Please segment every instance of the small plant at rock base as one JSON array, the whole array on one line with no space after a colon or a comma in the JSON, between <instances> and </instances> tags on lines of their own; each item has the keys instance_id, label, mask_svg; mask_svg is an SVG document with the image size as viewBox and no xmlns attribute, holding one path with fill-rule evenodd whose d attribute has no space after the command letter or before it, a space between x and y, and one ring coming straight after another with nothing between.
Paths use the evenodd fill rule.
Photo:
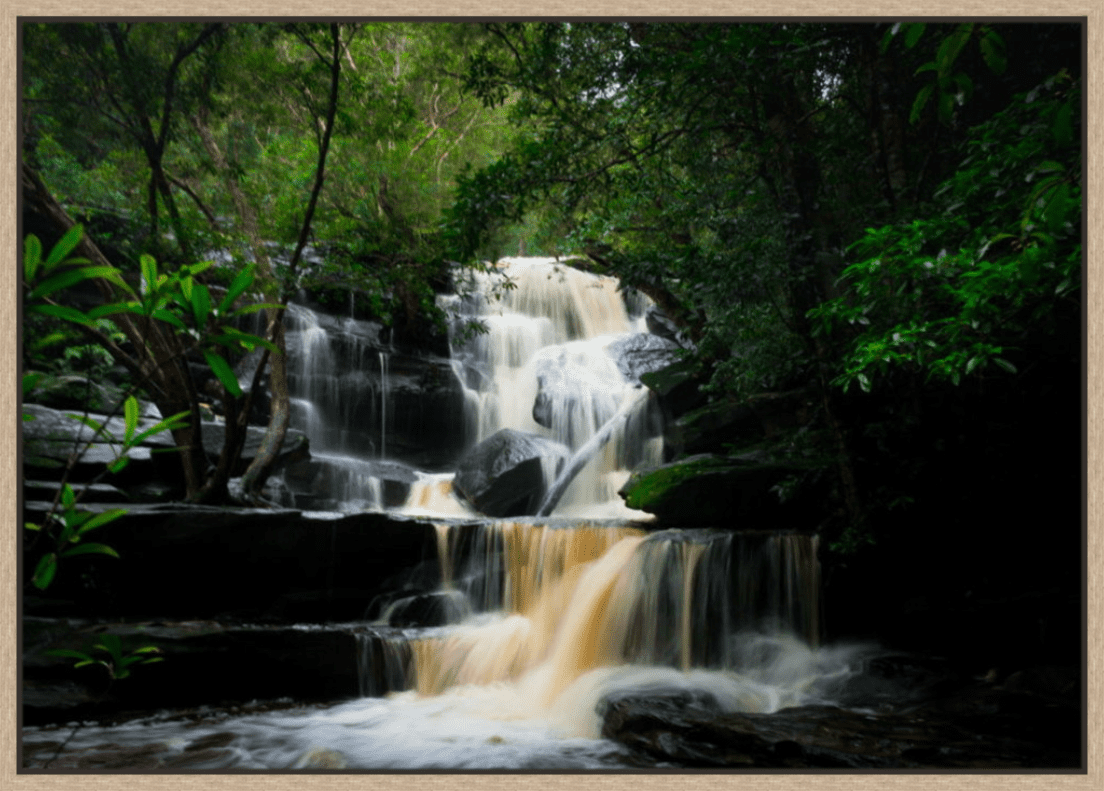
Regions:
<instances>
[{"instance_id":1,"label":"small plant at rock base","mask_svg":"<svg viewBox=\"0 0 1104 791\"><path fill-rule=\"evenodd\" d=\"M163 661L161 649L155 646L147 645L125 652L122 640L117 634L103 634L91 648L94 654L71 649L55 649L47 651L48 655L79 660L72 667L77 668L94 665L99 665L104 667L112 681L129 677L131 672L130 668L138 664L149 664Z\"/></svg>"}]
</instances>

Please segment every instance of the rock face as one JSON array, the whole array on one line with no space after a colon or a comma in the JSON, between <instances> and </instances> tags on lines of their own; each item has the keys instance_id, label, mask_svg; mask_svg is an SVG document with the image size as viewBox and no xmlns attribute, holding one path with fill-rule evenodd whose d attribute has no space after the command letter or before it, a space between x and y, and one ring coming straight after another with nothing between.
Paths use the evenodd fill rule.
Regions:
<instances>
[{"instance_id":1,"label":"rock face","mask_svg":"<svg viewBox=\"0 0 1104 791\"><path fill-rule=\"evenodd\" d=\"M24 600L26 613L48 615L63 613L83 617L247 618L256 621L326 622L360 619L373 599L392 590L387 581L401 570L415 567L436 552L436 532L430 524L373 513L351 514L343 517L284 510L172 505L127 505L128 514L97 530L96 540L115 548L122 560L96 554L63 562L47 593ZM40 520L50 504L31 502L24 504L27 521ZM33 569L43 548L25 547L24 570ZM88 511L104 510L112 505L88 503Z\"/></svg>"},{"instance_id":2,"label":"rock face","mask_svg":"<svg viewBox=\"0 0 1104 791\"><path fill-rule=\"evenodd\" d=\"M1057 697L1048 690L1016 689L1013 676L1002 686L945 678L937 696L873 714L823 705L798 706L769 714L722 712L708 693L677 690L607 696L598 709L604 721L602 735L629 747L644 759L682 767L719 768L794 768L883 769L942 768L1074 768L1079 766L1079 710L1074 696Z\"/></svg>"},{"instance_id":3,"label":"rock face","mask_svg":"<svg viewBox=\"0 0 1104 791\"><path fill-rule=\"evenodd\" d=\"M543 498L547 486L544 471L546 463L555 474L567 460L569 452L566 446L542 436L512 429L503 429L474 447L461 458L454 481L454 490L480 512L490 516L502 517L533 514Z\"/></svg>"},{"instance_id":4,"label":"rock face","mask_svg":"<svg viewBox=\"0 0 1104 791\"><path fill-rule=\"evenodd\" d=\"M792 503L786 509L776 488L788 478L809 472L806 468L796 463L775 461L762 454L749 453L739 457L723 457L707 454L690 457L657 467L634 472L619 492L629 507L655 514L664 526L703 526L736 527L740 529L777 529L784 517L791 517L800 503ZM783 524L812 524L812 522L783 522Z\"/></svg>"},{"instance_id":5,"label":"rock face","mask_svg":"<svg viewBox=\"0 0 1104 791\"><path fill-rule=\"evenodd\" d=\"M639 333L616 341L610 344L607 350L614 359L620 371L631 382L640 383L641 375L658 371L679 360L677 351L680 347L673 341L655 334Z\"/></svg>"},{"instance_id":6,"label":"rock face","mask_svg":"<svg viewBox=\"0 0 1104 791\"><path fill-rule=\"evenodd\" d=\"M417 476L413 469L398 462L316 454L308 459L294 461L283 467L281 476L287 496L285 504L308 510L354 510L362 508L394 508L403 505Z\"/></svg>"},{"instance_id":7,"label":"rock face","mask_svg":"<svg viewBox=\"0 0 1104 791\"><path fill-rule=\"evenodd\" d=\"M34 477L52 478L63 470L71 453L76 449L82 453L70 476L73 481L86 481L102 473L105 466L116 458L121 447L109 438L123 438L126 424L122 418L90 413L87 417L104 425L109 437L96 436L92 428L68 415L84 413L76 411L61 411L35 404L24 404L22 412L34 418L23 423L25 473ZM154 490L161 491L167 496L182 493L182 471L176 454L164 452L176 446L169 431L162 431L148 437L138 446L129 450L130 463L119 473L105 479L138 500L151 499L142 493ZM289 429L276 464L277 468L291 461L309 458L308 438L301 432ZM263 427L249 425L240 460L231 475L241 475L255 457L265 432ZM204 422L202 432L204 449L213 464L221 452L224 438L224 423ZM137 432L147 430L159 421L155 418L139 418Z\"/></svg>"},{"instance_id":8,"label":"rock face","mask_svg":"<svg viewBox=\"0 0 1104 791\"><path fill-rule=\"evenodd\" d=\"M294 697L301 701L328 701L346 699L358 694L381 695L406 688L401 663L384 659L384 643L390 643L394 654L407 650L402 635L386 628L346 625L305 630L283 626L259 627L235 627L208 621L83 624L69 620L29 618L24 621L24 715L27 725L103 716L122 711L154 711L158 709ZM73 670L73 659L50 656L47 651L59 649L86 651L104 632L117 635L127 649L150 644L158 646L163 662L135 667L125 683L116 684L104 695L106 670L96 666Z\"/></svg>"}]
</instances>

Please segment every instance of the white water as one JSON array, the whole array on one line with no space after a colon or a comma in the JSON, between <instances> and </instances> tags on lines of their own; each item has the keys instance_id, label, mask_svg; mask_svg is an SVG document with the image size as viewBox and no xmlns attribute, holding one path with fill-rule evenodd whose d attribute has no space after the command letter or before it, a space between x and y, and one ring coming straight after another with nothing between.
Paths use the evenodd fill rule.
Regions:
<instances>
[{"instance_id":1,"label":"white water","mask_svg":"<svg viewBox=\"0 0 1104 791\"><path fill-rule=\"evenodd\" d=\"M613 341L646 330L643 318L631 319L616 279L588 274L546 258L507 258L499 262L494 272L473 277L480 296L465 318L480 322L487 331L463 343L454 342L453 357L459 380L465 384L466 418L474 442L485 439L504 427L539 434L564 443L573 452L580 450L628 403L639 400L641 409L648 407L647 399L641 399L637 386L623 375L607 348ZM560 515L649 519L650 515L627 508L617 493L630 474L628 459L657 464L662 458L662 438L621 426L574 478L551 514ZM539 396L546 414L545 426L535 420L534 408ZM480 373L477 386L469 386L466 368ZM549 486L555 477L555 469L545 471Z\"/></svg>"},{"instance_id":2,"label":"white water","mask_svg":"<svg viewBox=\"0 0 1104 791\"><path fill-rule=\"evenodd\" d=\"M574 271L549 259L507 259L496 274L480 277L484 296L467 316L482 321L489 332L453 349L456 374L463 384L472 444L505 427L539 433L564 443L574 452L599 441L603 428L612 436L595 450L552 511L559 528L534 522L441 523L437 527L443 593L463 603L455 612L471 612L460 624L410 631L398 643L386 643L375 667L365 644L361 654L361 695L372 696L400 687L385 697L363 697L326 708L307 708L217 721L185 729L179 722L146 722L106 729L80 728L67 749L68 754L105 741L125 745L163 743L167 755L210 733L232 733L235 739L206 768L613 769L627 765L627 754L615 744L601 738L600 701L616 690L697 690L711 695L719 711L772 712L789 706L830 701L834 685L855 671L861 650L819 646L819 572L814 537L787 535L739 536L718 531L667 532L647 537L640 526L623 520L648 516L626 508L616 493L630 472L629 461L659 462L663 440L640 429L647 421L609 421L643 397L626 379L606 349L614 339L643 330L642 319L631 319L615 281ZM327 462L318 486L329 486L341 510L383 510L381 483L370 464L386 454L388 357L359 339L346 340L346 357L336 357L325 333L309 311L299 311L295 326L303 359L296 361L297 424L309 433L316 456ZM451 492L452 475L417 472L405 505L398 510L408 516L471 517L473 512ZM533 419L540 379L544 380L545 427ZM372 426L350 426L356 408L372 416ZM26 729L25 738L47 740L57 735L48 731ZM499 300L491 296L504 277L514 285Z\"/></svg>"}]
</instances>

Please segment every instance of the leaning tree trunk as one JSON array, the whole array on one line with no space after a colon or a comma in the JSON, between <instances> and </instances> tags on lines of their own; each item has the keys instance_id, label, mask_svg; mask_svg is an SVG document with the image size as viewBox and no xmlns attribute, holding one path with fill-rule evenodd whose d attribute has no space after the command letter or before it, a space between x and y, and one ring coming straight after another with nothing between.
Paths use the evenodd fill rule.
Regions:
<instances>
[{"instance_id":1,"label":"leaning tree trunk","mask_svg":"<svg viewBox=\"0 0 1104 791\"><path fill-rule=\"evenodd\" d=\"M276 308L269 313L270 338L280 352L272 355L270 363L270 381L272 392L270 420L264 438L256 456L242 478L242 493L247 498L258 498L274 466L288 428L290 413L290 402L287 384L287 358L283 318L284 308ZM330 68L330 87L326 118L321 120L322 132L319 141L319 152L314 183L302 224L296 248L288 267L285 290L281 300L285 301L310 233L311 225L325 177L325 166L336 115L341 64L341 48L339 25L333 22L330 26L331 42L331 54L328 64Z\"/></svg>"}]
</instances>

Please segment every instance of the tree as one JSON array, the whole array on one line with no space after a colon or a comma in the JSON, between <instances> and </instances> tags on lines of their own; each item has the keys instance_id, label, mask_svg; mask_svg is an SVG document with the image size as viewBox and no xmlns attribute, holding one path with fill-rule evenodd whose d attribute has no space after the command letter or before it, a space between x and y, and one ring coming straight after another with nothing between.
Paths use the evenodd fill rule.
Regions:
<instances>
[{"instance_id":1,"label":"tree","mask_svg":"<svg viewBox=\"0 0 1104 791\"><path fill-rule=\"evenodd\" d=\"M195 63L216 54L224 27L221 23L161 25L110 22L93 24L31 25L25 26L25 67L33 69L37 77L29 84L28 102L50 104L46 112L55 113L60 121L59 134L69 137L107 128L143 152L148 169L147 208L151 238L160 243L160 203L165 207L183 261L195 260L191 235L182 218L173 193L172 179L166 171L165 160L169 145L178 135L182 119L197 98L197 90L207 65ZM96 148L94 138L81 142Z\"/></svg>"},{"instance_id":2,"label":"tree","mask_svg":"<svg viewBox=\"0 0 1104 791\"><path fill-rule=\"evenodd\" d=\"M1017 318L1002 327L1031 334L1030 316L1075 313L1073 305L1054 310L1076 286L1077 161L1045 153L1049 138L1069 137L1077 103L1064 98L1024 128L1022 113L987 126L988 152L960 160L972 128L1063 67L1074 76L1077 32L1073 26L902 25L876 24L497 23L488 26L492 38L471 60L468 83L488 104L513 99L513 116L528 132L495 163L462 181L449 227L459 256L475 256L509 226L524 223L534 207L569 229L564 247L587 253L593 265L650 295L696 341L695 357L715 396L742 398L759 391L807 385L818 395L822 447L834 460L839 496L851 525L863 525L877 486L861 484L861 473L882 479L862 437L883 415L836 386L842 380L872 376L887 342L911 349L923 340L900 329L911 320L935 333L1010 310ZM979 269L952 276L951 294L935 284L908 291L923 260L934 261L936 239L983 260ZM938 339L945 372L978 373L1006 342L964 334ZM1020 301L1005 290L1021 268L1030 279L1045 261L1059 262ZM870 319L869 332L856 336L822 331L825 310L848 320ZM1013 127L1030 130L1021 147L1004 148ZM916 425L921 401L915 407L898 425ZM966 259L951 255L941 265L961 269ZM908 230L896 223L930 218Z\"/></svg>"}]
</instances>

